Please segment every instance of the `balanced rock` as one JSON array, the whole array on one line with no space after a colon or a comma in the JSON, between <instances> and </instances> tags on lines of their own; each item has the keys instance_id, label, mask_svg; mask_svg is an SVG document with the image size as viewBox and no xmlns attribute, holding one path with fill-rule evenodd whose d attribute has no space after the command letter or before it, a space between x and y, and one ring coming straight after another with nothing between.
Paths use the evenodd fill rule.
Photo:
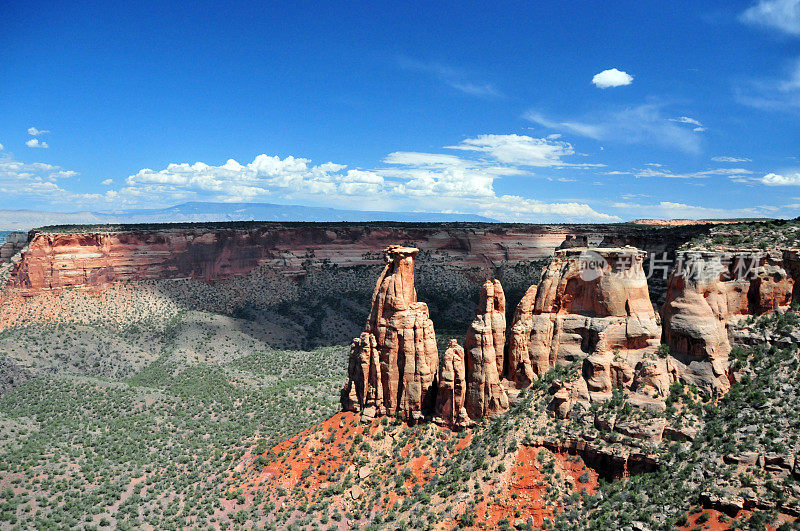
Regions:
<instances>
[{"instance_id":1,"label":"balanced rock","mask_svg":"<svg viewBox=\"0 0 800 531\"><path fill-rule=\"evenodd\" d=\"M467 333L465 344L467 363L467 378L466 409L471 419L496 416L506 411L509 405L507 393L500 383L504 365L505 335L506 322L505 317L505 296L499 280L487 280L482 286L477 314Z\"/></svg>"},{"instance_id":2,"label":"balanced rock","mask_svg":"<svg viewBox=\"0 0 800 531\"><path fill-rule=\"evenodd\" d=\"M342 392L342 409L361 412L364 420L384 415L399 415L414 421L420 420L426 412L432 412L436 397L434 386L438 368L438 354L434 330L426 303L418 302L414 281L414 260L419 250L411 247L391 246L385 250L386 265L376 284L370 313L364 332L351 345L348 381Z\"/></svg>"}]
</instances>

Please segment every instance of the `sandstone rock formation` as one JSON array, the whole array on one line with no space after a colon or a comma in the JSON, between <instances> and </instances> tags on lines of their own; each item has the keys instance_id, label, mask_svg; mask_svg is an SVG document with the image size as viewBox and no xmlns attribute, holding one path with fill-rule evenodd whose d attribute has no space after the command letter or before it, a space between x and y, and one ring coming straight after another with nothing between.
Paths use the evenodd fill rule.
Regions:
<instances>
[{"instance_id":1,"label":"sandstone rock formation","mask_svg":"<svg viewBox=\"0 0 800 531\"><path fill-rule=\"evenodd\" d=\"M368 263L380 264L380 257L376 250L398 241L415 241L419 247L446 257L452 266L479 269L482 275L492 274L498 263L512 265L547 258L565 241L586 241L590 244L619 241L643 247L654 253L674 248L707 229L694 227L680 228L654 228L642 226L596 225L579 226L542 225L512 226L459 225L357 224L340 225L321 223L214 223L103 228L91 227L61 232L31 231L29 246L11 272L9 284L27 296L68 287L99 290L115 282L134 280L191 278L214 281L248 273L258 266L270 266L290 279L304 275L309 261L346 267Z\"/></svg>"},{"instance_id":2,"label":"sandstone rock formation","mask_svg":"<svg viewBox=\"0 0 800 531\"><path fill-rule=\"evenodd\" d=\"M609 394L614 384L629 386L633 379L633 369L644 356L655 354L659 344L660 330L649 296L647 282L642 266L645 253L635 248L571 249L559 250L543 274L539 283L528 290L517 307L511 328L507 377L518 388L525 388L540 374L559 364L585 360L585 374L590 393Z\"/></svg>"},{"instance_id":3,"label":"sandstone rock formation","mask_svg":"<svg viewBox=\"0 0 800 531\"><path fill-rule=\"evenodd\" d=\"M467 384L466 373L466 363L464 357L464 350L455 339L451 339L449 347L445 352L439 378L439 385L436 406L436 415L435 419L438 423L455 428L461 428L469 426L471 422L465 407L465 400Z\"/></svg>"},{"instance_id":4,"label":"sandstone rock formation","mask_svg":"<svg viewBox=\"0 0 800 531\"><path fill-rule=\"evenodd\" d=\"M434 408L436 397L434 385L438 367L438 354L433 326L425 303L418 302L414 281L414 259L419 250L411 247L391 246L385 250L386 267L376 283L371 309L364 333L354 341L351 349L348 381L342 392L342 405L345 410L360 411L365 420L384 415L398 415L417 421Z\"/></svg>"},{"instance_id":5,"label":"sandstone rock formation","mask_svg":"<svg viewBox=\"0 0 800 531\"><path fill-rule=\"evenodd\" d=\"M465 344L467 360L467 386L466 409L471 419L496 416L508 410L508 397L500 382L504 367L505 331L506 327L505 310L505 296L499 280L487 281L482 285L478 312L467 333Z\"/></svg>"},{"instance_id":6,"label":"sandstone rock formation","mask_svg":"<svg viewBox=\"0 0 800 531\"><path fill-rule=\"evenodd\" d=\"M791 251L784 252L782 256L756 250L724 252L690 251L678 253L675 270L671 276L666 301L660 310L663 326L663 338L677 363L681 379L697 386L707 392L726 392L730 386L728 375L728 356L731 350L728 327L743 316L758 315L791 305L795 288L793 255Z\"/></svg>"},{"instance_id":7,"label":"sandstone rock formation","mask_svg":"<svg viewBox=\"0 0 800 531\"><path fill-rule=\"evenodd\" d=\"M28 234L24 232L12 232L7 234L4 242L0 246L0 263L9 262L13 256L22 250L25 246L27 242Z\"/></svg>"}]
</instances>

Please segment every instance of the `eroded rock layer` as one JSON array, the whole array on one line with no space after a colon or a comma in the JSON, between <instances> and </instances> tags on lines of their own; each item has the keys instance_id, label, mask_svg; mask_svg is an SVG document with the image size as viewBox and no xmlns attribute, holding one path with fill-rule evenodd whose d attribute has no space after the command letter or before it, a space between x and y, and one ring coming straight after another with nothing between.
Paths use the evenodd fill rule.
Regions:
<instances>
[{"instance_id":1,"label":"eroded rock layer","mask_svg":"<svg viewBox=\"0 0 800 531\"><path fill-rule=\"evenodd\" d=\"M670 279L666 301L660 311L663 324L664 341L678 364L682 379L706 391L726 392L730 386L727 370L731 344L729 338L730 326L743 316L760 315L773 310L788 307L793 299L797 261L792 251L786 251L781 255L755 250L725 252L687 251L678 254L676 266Z\"/></svg>"},{"instance_id":2,"label":"eroded rock layer","mask_svg":"<svg viewBox=\"0 0 800 531\"><path fill-rule=\"evenodd\" d=\"M465 340L467 385L466 409L471 419L496 416L508 410L508 397L501 383L504 365L504 358L506 325L505 312L506 308L504 292L499 280L486 280L481 289L480 300L477 314L469 329Z\"/></svg>"},{"instance_id":3,"label":"eroded rock layer","mask_svg":"<svg viewBox=\"0 0 800 531\"><path fill-rule=\"evenodd\" d=\"M655 354L659 344L660 330L649 296L647 281L642 265L646 253L634 248L569 249L559 250L543 274L538 285L531 286L517 307L511 328L507 377L517 388L525 388L540 374L559 364L587 359L589 390L596 393L610 393L613 382L632 383L633 367L646 355Z\"/></svg>"},{"instance_id":4,"label":"eroded rock layer","mask_svg":"<svg viewBox=\"0 0 800 531\"><path fill-rule=\"evenodd\" d=\"M400 415L416 421L432 410L436 399L435 383L438 367L438 354L433 326L426 303L418 302L414 281L414 259L419 250L411 247L391 246L385 250L386 266L376 284L370 313L364 332L353 341L351 348L348 381L342 392L342 405L345 410L360 411L365 420L384 415Z\"/></svg>"},{"instance_id":5,"label":"eroded rock layer","mask_svg":"<svg viewBox=\"0 0 800 531\"><path fill-rule=\"evenodd\" d=\"M434 420L441 424L456 428L463 428L471 424L465 405L466 390L467 386L465 355L464 350L455 339L451 339L449 346L445 352L439 376L439 384L436 405L436 416Z\"/></svg>"},{"instance_id":6,"label":"eroded rock layer","mask_svg":"<svg viewBox=\"0 0 800 531\"><path fill-rule=\"evenodd\" d=\"M419 224L381 223L360 224L292 223L257 223L243 222L105 227L84 227L57 232L31 231L19 263L15 264L9 278L10 286L26 295L72 287L95 290L105 289L114 282L153 279L193 278L212 281L244 274L259 266L269 266L289 277L305 274L304 267L310 259L343 267L361 265L380 258L375 251L395 242L412 242L424 251L438 254L455 265L480 269L482 274L490 274L498 263L514 264L549 257L563 242L574 239L588 245L617 245L623 243L646 247L651 254L671 250L707 229L695 227L653 228L643 226L597 225L566 226L562 225Z\"/></svg>"}]
</instances>

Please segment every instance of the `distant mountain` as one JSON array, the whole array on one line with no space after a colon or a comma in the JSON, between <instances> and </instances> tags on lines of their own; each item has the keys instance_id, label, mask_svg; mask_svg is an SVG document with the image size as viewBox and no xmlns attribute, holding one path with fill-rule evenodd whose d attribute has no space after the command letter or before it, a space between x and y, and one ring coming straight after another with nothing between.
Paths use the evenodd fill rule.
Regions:
<instances>
[{"instance_id":1,"label":"distant mountain","mask_svg":"<svg viewBox=\"0 0 800 531\"><path fill-rule=\"evenodd\" d=\"M0 230L25 230L48 225L124 223L214 222L219 221L267 221L352 222L385 221L412 222L495 222L497 221L480 215L463 214L412 212L365 211L263 203L221 203L190 202L162 209L139 209L109 213L87 211L66 213L25 210L0 210Z\"/></svg>"}]
</instances>

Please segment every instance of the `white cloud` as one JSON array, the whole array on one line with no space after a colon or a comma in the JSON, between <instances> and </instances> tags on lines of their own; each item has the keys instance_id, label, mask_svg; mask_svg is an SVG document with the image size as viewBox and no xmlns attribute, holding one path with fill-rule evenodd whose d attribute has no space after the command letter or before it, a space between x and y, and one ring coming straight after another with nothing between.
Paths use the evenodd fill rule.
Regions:
<instances>
[{"instance_id":1,"label":"white cloud","mask_svg":"<svg viewBox=\"0 0 800 531\"><path fill-rule=\"evenodd\" d=\"M461 92L472 96L483 97L501 97L504 95L490 83L475 81L466 71L449 66L433 62L425 62L405 57L401 57L396 60L402 69L430 74L449 86Z\"/></svg>"},{"instance_id":2,"label":"white cloud","mask_svg":"<svg viewBox=\"0 0 800 531\"><path fill-rule=\"evenodd\" d=\"M686 124L693 125L692 132L701 132L706 131L706 127L705 127L697 120L686 116L682 116L678 118L670 118L669 120L673 122L681 123Z\"/></svg>"},{"instance_id":3,"label":"white cloud","mask_svg":"<svg viewBox=\"0 0 800 531\"><path fill-rule=\"evenodd\" d=\"M752 159L743 157L720 156L716 156L711 158L712 161L718 162L733 163L752 162Z\"/></svg>"},{"instance_id":4,"label":"white cloud","mask_svg":"<svg viewBox=\"0 0 800 531\"><path fill-rule=\"evenodd\" d=\"M761 183L770 186L800 186L800 172L794 172L792 173L787 173L784 175L773 173L769 173L763 176L760 180Z\"/></svg>"},{"instance_id":5,"label":"white cloud","mask_svg":"<svg viewBox=\"0 0 800 531\"><path fill-rule=\"evenodd\" d=\"M25 142L26 146L30 147L31 148L48 148L49 146L46 142L42 141L40 142L38 138L32 138Z\"/></svg>"},{"instance_id":6,"label":"white cloud","mask_svg":"<svg viewBox=\"0 0 800 531\"><path fill-rule=\"evenodd\" d=\"M552 166L567 166L573 164L562 161L562 157L573 155L575 152L571 144L565 142L532 137L524 135L504 135L486 134L473 138L469 138L454 146L445 146L449 149L482 152L501 163L543 167Z\"/></svg>"},{"instance_id":7,"label":"white cloud","mask_svg":"<svg viewBox=\"0 0 800 531\"><path fill-rule=\"evenodd\" d=\"M315 164L307 157L258 155L249 164L230 159L219 165L202 162L169 164L160 169L144 168L129 176L119 186L109 177L101 185L111 187L103 193L87 194L73 192L60 186L58 180L73 177L77 173L43 163L26 164L8 157L0 157L0 193L19 199L30 205L55 204L59 210L68 204L71 209L112 210L141 207L164 207L187 201L247 202L270 202L323 205L340 208L344 205L369 210L475 213L508 222L601 222L620 221L619 217L599 211L582 201L548 201L495 191L496 179L511 176L532 175L529 168L546 166L556 169L570 164L562 159L574 154L572 146L566 142L515 135L480 135L450 147L462 154L395 151L387 155L379 166L374 168L352 168L333 162Z\"/></svg>"},{"instance_id":8,"label":"white cloud","mask_svg":"<svg viewBox=\"0 0 800 531\"><path fill-rule=\"evenodd\" d=\"M690 117L682 116L678 118L670 118L670 121L681 123L694 125L700 127L702 127L702 123L697 120Z\"/></svg>"},{"instance_id":9,"label":"white cloud","mask_svg":"<svg viewBox=\"0 0 800 531\"><path fill-rule=\"evenodd\" d=\"M800 35L800 0L760 0L741 14L741 20L747 23L753 24L775 29L791 35Z\"/></svg>"},{"instance_id":10,"label":"white cloud","mask_svg":"<svg viewBox=\"0 0 800 531\"><path fill-rule=\"evenodd\" d=\"M671 219L706 219L764 217L773 213L769 207L763 207L728 209L698 206L677 202L664 201L654 204L643 204L627 202L619 202L612 204L614 208L630 211L633 217L640 218Z\"/></svg>"},{"instance_id":11,"label":"white cloud","mask_svg":"<svg viewBox=\"0 0 800 531\"><path fill-rule=\"evenodd\" d=\"M9 155L0 156L0 195L31 208L40 207L69 205L77 209L95 206L109 200L105 194L92 194L76 193L63 188L58 184L57 180L74 176L78 173L63 169L57 166L43 163L26 163L16 160Z\"/></svg>"},{"instance_id":12,"label":"white cloud","mask_svg":"<svg viewBox=\"0 0 800 531\"><path fill-rule=\"evenodd\" d=\"M722 175L732 177L740 177L752 174L752 171L741 168L720 168L688 173L674 173L667 169L661 169L645 168L635 173L636 177L646 178L655 177L681 179L701 179L716 175Z\"/></svg>"},{"instance_id":13,"label":"white cloud","mask_svg":"<svg viewBox=\"0 0 800 531\"><path fill-rule=\"evenodd\" d=\"M386 166L372 169L348 169L343 165L331 163L313 165L309 159L260 155L251 163L243 165L232 159L220 166L197 163L170 164L162 170L143 169L128 178L117 199L140 203L169 202L192 200L223 201L249 201L277 199L283 202L309 202L334 206L345 204L364 204L375 210L401 210L474 213L506 221L619 221L618 217L597 211L587 204L578 202L547 202L511 195L497 195L493 186L495 179L505 176L530 174L517 166L557 166L566 164L559 159L573 152L570 145L514 135L481 135L451 147L465 152L486 154L490 160L465 158L450 154L414 152L392 152L383 159Z\"/></svg>"},{"instance_id":14,"label":"white cloud","mask_svg":"<svg viewBox=\"0 0 800 531\"><path fill-rule=\"evenodd\" d=\"M664 104L648 103L613 111L594 112L579 120L555 120L548 118L537 112L531 111L526 114L526 118L533 122L548 128L576 134L597 140L633 144L651 144L691 153L699 153L701 146L701 137L665 116L662 111Z\"/></svg>"},{"instance_id":15,"label":"white cloud","mask_svg":"<svg viewBox=\"0 0 800 531\"><path fill-rule=\"evenodd\" d=\"M0 150L1 152L4 148L2 144L0 144Z\"/></svg>"},{"instance_id":16,"label":"white cloud","mask_svg":"<svg viewBox=\"0 0 800 531\"><path fill-rule=\"evenodd\" d=\"M36 136L46 134L50 132L49 130L40 130L34 127L30 127L27 131L29 135Z\"/></svg>"},{"instance_id":17,"label":"white cloud","mask_svg":"<svg viewBox=\"0 0 800 531\"><path fill-rule=\"evenodd\" d=\"M774 111L783 111L787 110L794 111L800 106L800 58L796 58L786 66L786 74L783 78L759 79L740 84L734 87L734 96L739 103L763 110Z\"/></svg>"},{"instance_id":18,"label":"white cloud","mask_svg":"<svg viewBox=\"0 0 800 531\"><path fill-rule=\"evenodd\" d=\"M596 86L602 89L621 86L629 85L633 82L633 77L625 72L614 68L603 71L593 76L592 83Z\"/></svg>"}]
</instances>

